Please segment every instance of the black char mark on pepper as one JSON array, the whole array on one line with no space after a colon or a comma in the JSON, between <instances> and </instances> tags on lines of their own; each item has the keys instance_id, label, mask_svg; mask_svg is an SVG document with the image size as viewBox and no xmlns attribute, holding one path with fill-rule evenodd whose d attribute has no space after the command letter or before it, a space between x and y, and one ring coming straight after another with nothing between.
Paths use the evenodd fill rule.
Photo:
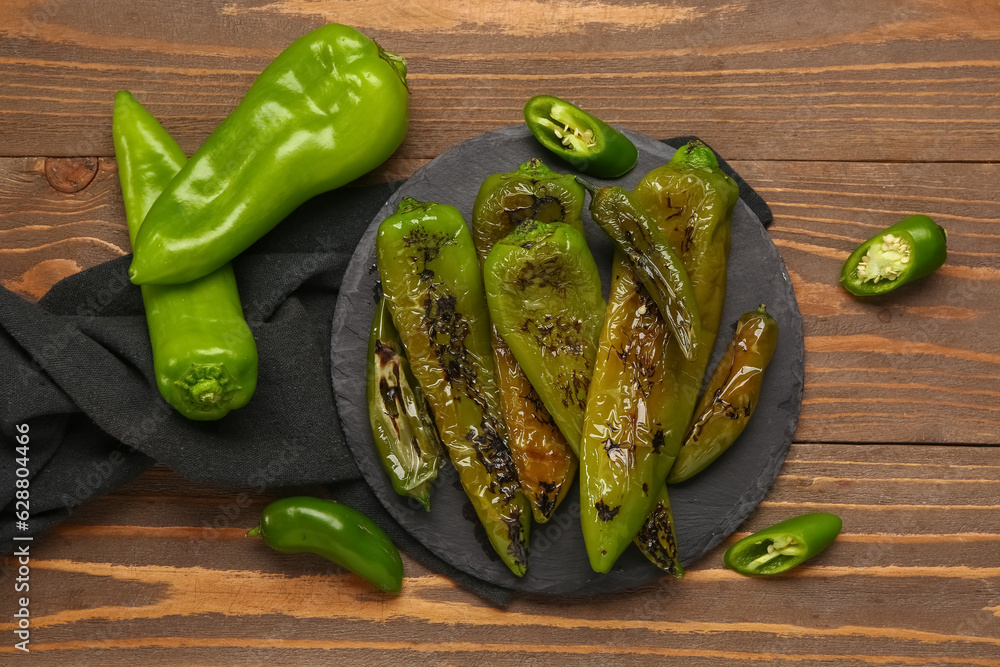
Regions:
<instances>
[{"instance_id":1,"label":"black char mark on pepper","mask_svg":"<svg viewBox=\"0 0 1000 667\"><path fill-rule=\"evenodd\" d=\"M676 555L677 549L671 523L670 515L662 503L657 503L653 511L637 535L637 539L644 547L644 552L649 556L654 557L658 566L671 574L676 574L676 562L671 556Z\"/></svg>"},{"instance_id":2,"label":"black char mark on pepper","mask_svg":"<svg viewBox=\"0 0 1000 667\"><path fill-rule=\"evenodd\" d=\"M549 518L555 508L555 501L561 487L561 483L545 481L539 481L539 487L543 490L539 497L539 508L542 515Z\"/></svg>"},{"instance_id":3,"label":"black char mark on pepper","mask_svg":"<svg viewBox=\"0 0 1000 667\"><path fill-rule=\"evenodd\" d=\"M610 521L614 519L620 511L621 505L611 508L602 500L600 500L595 503L595 508L597 509L598 517L601 521Z\"/></svg>"}]
</instances>

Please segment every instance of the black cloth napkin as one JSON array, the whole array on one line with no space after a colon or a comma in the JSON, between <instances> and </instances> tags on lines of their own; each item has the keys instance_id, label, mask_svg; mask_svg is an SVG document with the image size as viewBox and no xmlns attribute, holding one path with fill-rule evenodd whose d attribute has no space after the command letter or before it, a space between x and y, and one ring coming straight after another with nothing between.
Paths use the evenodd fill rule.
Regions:
<instances>
[{"instance_id":1,"label":"black cloth napkin","mask_svg":"<svg viewBox=\"0 0 1000 667\"><path fill-rule=\"evenodd\" d=\"M333 312L345 268L364 231L399 183L336 190L308 201L268 235L233 262L245 312L259 349L259 385L251 403L216 422L190 422L163 402L156 388L140 290L127 279L130 256L111 261L60 281L36 305L0 287L0 507L0 552L12 552L14 535L40 536L88 499L121 487L158 460L188 479L255 489L325 483L333 497L371 516L410 557L497 606L509 605L513 591L478 580L442 562L394 522L362 479L345 441L332 394L329 345ZM29 425L30 516L28 530L19 529L16 519L17 424ZM766 205L730 168L724 167L741 185L741 192L765 224L772 218ZM665 141L679 148L689 137Z\"/></svg>"}]
</instances>

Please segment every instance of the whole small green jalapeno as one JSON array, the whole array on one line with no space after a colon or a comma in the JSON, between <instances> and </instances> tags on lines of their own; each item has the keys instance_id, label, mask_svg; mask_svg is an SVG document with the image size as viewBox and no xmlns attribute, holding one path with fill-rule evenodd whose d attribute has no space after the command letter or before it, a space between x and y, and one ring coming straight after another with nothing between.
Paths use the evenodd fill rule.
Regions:
<instances>
[{"instance_id":1,"label":"whole small green jalapeno","mask_svg":"<svg viewBox=\"0 0 1000 667\"><path fill-rule=\"evenodd\" d=\"M615 244L627 257L658 307L661 315L676 337L680 348L687 359L692 360L701 335L701 322L694 290L683 263L664 232L659 228L628 191L618 186L599 188L578 178L591 194L590 212L594 221L611 237Z\"/></svg>"},{"instance_id":2,"label":"whole small green jalapeno","mask_svg":"<svg viewBox=\"0 0 1000 667\"><path fill-rule=\"evenodd\" d=\"M383 467L398 494L415 498L429 511L431 484L436 479L440 461L443 455L435 424L430 414L422 389L413 376L384 298L377 307L369 340L367 379L367 399L374 440Z\"/></svg>"},{"instance_id":3,"label":"whole small green jalapeno","mask_svg":"<svg viewBox=\"0 0 1000 667\"><path fill-rule=\"evenodd\" d=\"M492 321L517 360L574 452L578 452L587 398L605 308L598 269L582 234L568 224L527 221L493 247L484 265L484 281Z\"/></svg>"},{"instance_id":4,"label":"whole small green jalapeno","mask_svg":"<svg viewBox=\"0 0 1000 667\"><path fill-rule=\"evenodd\" d=\"M942 266L946 259L946 231L926 215L912 215L884 230L862 244L849 256L842 268L840 281L844 288L858 296L868 296L882 294L930 274Z\"/></svg>"},{"instance_id":5,"label":"whole small green jalapeno","mask_svg":"<svg viewBox=\"0 0 1000 667\"><path fill-rule=\"evenodd\" d=\"M743 431L757 406L765 369L770 362L777 343L778 326L763 304L756 310L746 313L737 322L732 340L711 378L696 410L685 440L667 478L668 483L683 482L702 471L728 449Z\"/></svg>"},{"instance_id":6,"label":"whole small green jalapeno","mask_svg":"<svg viewBox=\"0 0 1000 667\"><path fill-rule=\"evenodd\" d=\"M511 454L498 390L491 343L491 327L481 271L470 232L460 212L453 207L433 202L424 203L405 197L395 212L381 223L376 236L376 253L384 294L412 370L431 407L438 432L470 500L497 554L517 577L526 571L528 538L532 513L521 488Z\"/></svg>"},{"instance_id":7,"label":"whole small green jalapeno","mask_svg":"<svg viewBox=\"0 0 1000 667\"><path fill-rule=\"evenodd\" d=\"M397 595L402 588L403 565L398 551L388 536L367 516L343 504L312 497L291 497L275 501L264 507L259 524L246 533L248 537L262 537L269 547L282 553L309 553L321 556L361 576L383 591Z\"/></svg>"},{"instance_id":8,"label":"whole small green jalapeno","mask_svg":"<svg viewBox=\"0 0 1000 667\"><path fill-rule=\"evenodd\" d=\"M568 492L577 469L576 457L543 402L494 326L492 341L503 410L508 429L510 448L522 487L531 504L535 520L540 523L547 522ZM491 175L482 184L476 198L473 211L472 229L479 261L483 264L495 244L512 232L522 222L533 219L542 222L563 222L583 233L581 218L586 193L573 176L554 173L537 158L533 158L512 172Z\"/></svg>"},{"instance_id":9,"label":"whole small green jalapeno","mask_svg":"<svg viewBox=\"0 0 1000 667\"><path fill-rule=\"evenodd\" d=\"M252 333L244 317L233 268L228 263L193 282L176 285L142 285L141 289L152 353L154 374L158 390L165 400L187 418L200 421L216 420L249 402L255 391L258 373L258 352ZM183 151L153 116L128 91L118 91L114 102L112 132L130 242L134 244L148 209L187 161Z\"/></svg>"},{"instance_id":10,"label":"whole small green jalapeno","mask_svg":"<svg viewBox=\"0 0 1000 667\"><path fill-rule=\"evenodd\" d=\"M811 513L788 519L738 541L726 550L723 560L725 567L745 575L771 575L785 572L823 551L831 545L842 529L842 521L838 516L826 513Z\"/></svg>"},{"instance_id":11,"label":"whole small green jalapeno","mask_svg":"<svg viewBox=\"0 0 1000 667\"><path fill-rule=\"evenodd\" d=\"M547 149L568 162L578 171L601 178L617 178L627 173L637 164L638 152L634 144L624 135L594 116L559 98L547 95L538 95L528 100L523 111L525 122L536 139Z\"/></svg>"},{"instance_id":12,"label":"whole small green jalapeno","mask_svg":"<svg viewBox=\"0 0 1000 667\"><path fill-rule=\"evenodd\" d=\"M294 41L259 75L235 110L213 132L152 205L136 239L130 277L135 284L173 284L191 281L224 265L266 233L306 200L354 180L384 162L402 142L408 129L408 93L405 81L405 62L353 28L330 23Z\"/></svg>"}]
</instances>

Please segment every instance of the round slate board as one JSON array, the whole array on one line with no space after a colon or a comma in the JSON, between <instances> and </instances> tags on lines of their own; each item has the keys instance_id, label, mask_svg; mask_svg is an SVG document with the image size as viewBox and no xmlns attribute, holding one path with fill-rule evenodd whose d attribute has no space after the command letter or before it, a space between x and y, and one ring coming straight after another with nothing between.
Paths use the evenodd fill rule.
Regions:
<instances>
[{"instance_id":1,"label":"round slate board","mask_svg":"<svg viewBox=\"0 0 1000 667\"><path fill-rule=\"evenodd\" d=\"M361 240L345 273L333 321L332 344L333 383L345 435L364 477L391 515L414 537L444 561L475 577L516 590L559 595L606 593L625 590L664 576L632 545L606 575L591 571L579 525L579 494L576 482L549 523L532 526L528 573L517 579L495 555L450 464L443 467L432 493L431 512L425 512L416 501L396 495L379 463L372 439L365 395L365 360L369 330L376 304L375 233L380 222L393 212L403 196L453 205L470 221L474 199L483 180L492 173L511 171L531 157L539 157L559 173L573 170L540 147L523 124L480 135L455 146L416 172L383 207ZM709 368L713 369L732 335L729 325L763 302L780 325L779 344L768 369L756 413L737 443L701 475L670 489L681 557L687 566L731 534L755 509L776 478L794 434L801 403L804 368L802 321L786 269L765 229L742 200L734 212L728 289L720 332ZM611 183L632 189L645 174L669 160L675 149L649 137L625 131L639 149L639 165L628 175ZM606 295L610 283L611 242L585 213L584 223L591 249L600 269Z\"/></svg>"}]
</instances>

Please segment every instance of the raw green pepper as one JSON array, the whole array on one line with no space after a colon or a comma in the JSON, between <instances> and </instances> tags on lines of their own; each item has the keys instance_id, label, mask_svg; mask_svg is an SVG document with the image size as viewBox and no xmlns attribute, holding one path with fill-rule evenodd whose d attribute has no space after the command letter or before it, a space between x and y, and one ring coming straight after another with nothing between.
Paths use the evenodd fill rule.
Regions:
<instances>
[{"instance_id":1,"label":"raw green pepper","mask_svg":"<svg viewBox=\"0 0 1000 667\"><path fill-rule=\"evenodd\" d=\"M480 269L470 232L458 209L436 203L423 203L407 197L402 200L396 212L381 223L376 238L376 250L384 294L413 372L431 406L438 431L465 490L493 546L506 565L518 576L525 574L531 510L521 489L508 446L491 346L491 329Z\"/></svg>"},{"instance_id":2,"label":"raw green pepper","mask_svg":"<svg viewBox=\"0 0 1000 667\"><path fill-rule=\"evenodd\" d=\"M494 327L492 341L502 403L509 434L509 444L523 490L531 503L535 521L547 522L568 491L577 468L577 461L569 445L513 355ZM582 233L581 216L585 199L584 190L571 175L555 174L537 158L533 158L512 172L491 175L482 183L474 204L472 227L477 252L481 265L495 244L510 233L523 221L532 219L544 222L566 222Z\"/></svg>"},{"instance_id":3,"label":"raw green pepper","mask_svg":"<svg viewBox=\"0 0 1000 667\"><path fill-rule=\"evenodd\" d=\"M538 95L530 99L525 105L523 113L526 124L537 140L547 149L565 160L580 172L603 178L617 178L629 172L637 164L638 152L634 144L620 132L590 114L559 98L547 95Z\"/></svg>"},{"instance_id":4,"label":"raw green pepper","mask_svg":"<svg viewBox=\"0 0 1000 667\"><path fill-rule=\"evenodd\" d=\"M185 416L194 420L215 420L246 404L253 395L256 386L258 357L255 342L244 317L232 266L227 264L194 282L178 285L144 285L141 289L151 343L156 384L163 398ZM115 98L113 117L113 137L130 241L134 243L147 211L160 193L181 169L186 159L179 146L153 117L126 91L119 91Z\"/></svg>"},{"instance_id":5,"label":"raw green pepper","mask_svg":"<svg viewBox=\"0 0 1000 667\"><path fill-rule=\"evenodd\" d=\"M270 230L298 206L315 195L342 186L375 168L393 153L407 135L408 95L405 80L405 62L351 27L330 23L294 41L258 76L237 108L220 124L151 207L134 244L135 254L129 273L134 284L186 283L222 266Z\"/></svg>"},{"instance_id":6,"label":"raw green pepper","mask_svg":"<svg viewBox=\"0 0 1000 667\"><path fill-rule=\"evenodd\" d=\"M842 268L840 282L851 293L860 296L868 296L882 294L932 273L943 265L946 259L946 231L926 215L912 215L884 230L859 246L849 257Z\"/></svg>"},{"instance_id":7,"label":"raw green pepper","mask_svg":"<svg viewBox=\"0 0 1000 667\"><path fill-rule=\"evenodd\" d=\"M686 358L694 359L701 335L701 323L694 291L684 265L667 236L653 221L628 191L618 186L599 188L578 178L591 194L590 214L592 218L612 239L617 247L628 259L658 307L660 315L665 319Z\"/></svg>"},{"instance_id":8,"label":"raw green pepper","mask_svg":"<svg viewBox=\"0 0 1000 667\"><path fill-rule=\"evenodd\" d=\"M828 548L833 542L842 529L842 521L837 515L824 513L811 513L788 519L740 540L726 550L723 560L725 567L745 575L770 575L785 572Z\"/></svg>"},{"instance_id":9,"label":"raw green pepper","mask_svg":"<svg viewBox=\"0 0 1000 667\"><path fill-rule=\"evenodd\" d=\"M369 340L367 379L367 399L374 440L382 464L396 492L401 495L414 497L429 511L431 484L436 479L440 460L443 455L435 424L430 414L422 389L413 376L384 298L377 307Z\"/></svg>"},{"instance_id":10,"label":"raw green pepper","mask_svg":"<svg viewBox=\"0 0 1000 667\"><path fill-rule=\"evenodd\" d=\"M402 588L403 565L398 551L388 536L367 516L343 504L312 497L291 497L275 501L264 507L259 524L246 533L247 537L262 537L269 547L282 553L309 553L321 556L361 576L383 591L398 595Z\"/></svg>"},{"instance_id":11,"label":"raw green pepper","mask_svg":"<svg viewBox=\"0 0 1000 667\"><path fill-rule=\"evenodd\" d=\"M582 234L568 224L527 221L493 247L484 265L484 279L491 318L574 452L578 452L588 394L605 306L597 266Z\"/></svg>"},{"instance_id":12,"label":"raw green pepper","mask_svg":"<svg viewBox=\"0 0 1000 667\"><path fill-rule=\"evenodd\" d=\"M686 438L667 479L667 483L677 483L685 481L703 470L731 446L746 427L757 405L765 370L771 359L777 343L778 325L762 304L757 310L746 313L737 322L733 339L714 373L696 410Z\"/></svg>"}]
</instances>

